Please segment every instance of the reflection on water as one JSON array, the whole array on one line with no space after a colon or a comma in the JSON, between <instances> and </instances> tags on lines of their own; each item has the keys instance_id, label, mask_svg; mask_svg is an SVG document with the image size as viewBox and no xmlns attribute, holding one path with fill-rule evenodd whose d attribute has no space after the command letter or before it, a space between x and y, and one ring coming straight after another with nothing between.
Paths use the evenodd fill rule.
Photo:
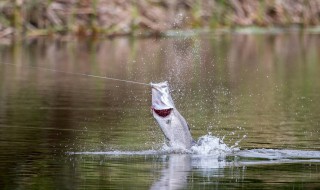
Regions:
<instances>
[{"instance_id":1,"label":"reflection on water","mask_svg":"<svg viewBox=\"0 0 320 190\"><path fill-rule=\"evenodd\" d=\"M174 154L169 156L168 166L161 170L161 178L157 181L153 183L150 189L152 190L165 189L172 189L172 190L176 189L180 189L184 188L187 184L187 175L191 169L191 160L189 155L183 154L185 155Z\"/></svg>"},{"instance_id":2,"label":"reflection on water","mask_svg":"<svg viewBox=\"0 0 320 190\"><path fill-rule=\"evenodd\" d=\"M158 155L156 154L144 156L139 155L139 152L132 152L131 156L120 154L110 155L100 154L100 156L93 156L89 154L83 155L77 155L68 161L69 167L76 163L77 170L69 170L75 179L82 179L78 185L82 188L95 187L99 187L98 184L109 187L114 187L128 189L134 188L149 189L204 189L202 188L215 189L246 188L257 188L266 187L267 189L280 188L314 188L319 187L319 172L317 168L319 167L319 160L290 160L286 159L276 160L261 160L239 159L232 157L221 161L214 156L210 156L183 154Z\"/></svg>"},{"instance_id":3,"label":"reflection on water","mask_svg":"<svg viewBox=\"0 0 320 190\"><path fill-rule=\"evenodd\" d=\"M0 151L0 186L5 189L46 187L50 189L121 188L127 189L136 188L145 189L163 187L174 189L220 188L258 188L262 186L272 189L276 187L291 188L319 188L319 162L302 161L298 162L274 162L247 164L252 160L261 159L255 156L247 160L245 164L235 165L236 156L222 159L173 154L165 155L128 155L122 156L100 155L67 155L66 152L112 151L116 150L125 151L158 150L162 146L163 137L150 114L151 90L144 86L29 68L29 66L49 68L67 72L80 73L111 77L148 83L168 80L176 106L189 123L195 140L209 132L224 139L230 147L246 135L245 139L240 142L241 149L266 149L320 150L319 122L320 66L320 39L318 35L312 35L292 32L274 35L210 34L199 36L163 39L140 39L120 38L109 40L83 40L66 42L47 39L32 40L11 45L0 44ZM10 62L16 65L3 65Z\"/></svg>"}]
</instances>

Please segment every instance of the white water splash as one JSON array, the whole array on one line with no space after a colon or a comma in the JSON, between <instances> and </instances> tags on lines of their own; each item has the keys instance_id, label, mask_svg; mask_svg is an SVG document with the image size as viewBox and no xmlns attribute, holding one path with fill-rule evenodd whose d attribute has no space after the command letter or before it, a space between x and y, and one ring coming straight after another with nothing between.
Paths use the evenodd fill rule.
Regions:
<instances>
[{"instance_id":1,"label":"white water splash","mask_svg":"<svg viewBox=\"0 0 320 190\"><path fill-rule=\"evenodd\" d=\"M178 145L178 144L173 146L173 147L168 146L166 143L164 143L159 152L166 154L191 154L192 152L190 150L186 149L185 148Z\"/></svg>"},{"instance_id":2,"label":"white water splash","mask_svg":"<svg viewBox=\"0 0 320 190\"><path fill-rule=\"evenodd\" d=\"M196 143L196 144L192 146L190 150L188 150L178 146L170 147L165 144L162 147L160 151L163 153L187 154L200 155L208 155L213 156L217 158L220 157L224 157L234 152L239 150L238 146L239 142L245 138L245 136L241 139L235 143L236 144L230 147L226 144L224 143L223 138L219 138L211 135L211 133L208 134L200 137Z\"/></svg>"},{"instance_id":3,"label":"white water splash","mask_svg":"<svg viewBox=\"0 0 320 190\"><path fill-rule=\"evenodd\" d=\"M231 153L233 149L229 147L223 141L223 140L210 134L202 136L198 139L197 144L190 148L193 154L208 155L223 156L223 157L227 155L225 154Z\"/></svg>"},{"instance_id":4,"label":"white water splash","mask_svg":"<svg viewBox=\"0 0 320 190\"><path fill-rule=\"evenodd\" d=\"M245 136L234 144L234 145L230 147L223 142L223 138L219 138L214 136L212 136L211 133L200 137L196 143L196 144L191 147L191 149L186 149L182 147L177 144L170 148L165 142L159 150L152 150L130 151L124 151L118 150L110 151L84 152L68 152L68 154L91 154L118 155L145 155L178 154L187 154L198 155L202 156L206 155L217 158L224 158L229 155L239 150L238 146L239 142L245 138Z\"/></svg>"}]
</instances>

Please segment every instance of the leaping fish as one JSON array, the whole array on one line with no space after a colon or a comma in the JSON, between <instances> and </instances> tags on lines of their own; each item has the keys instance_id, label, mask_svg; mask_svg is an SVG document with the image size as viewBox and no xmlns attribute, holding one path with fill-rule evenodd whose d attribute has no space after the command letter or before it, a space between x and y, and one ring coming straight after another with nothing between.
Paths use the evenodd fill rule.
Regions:
<instances>
[{"instance_id":1,"label":"leaping fish","mask_svg":"<svg viewBox=\"0 0 320 190\"><path fill-rule=\"evenodd\" d=\"M169 147L185 149L190 149L194 142L192 137L190 131L188 124L181 114L178 111L175 106L169 91L169 86L167 81L159 83L151 83L152 91L152 113L159 126L163 133L166 138L167 142L166 142Z\"/></svg>"}]
</instances>

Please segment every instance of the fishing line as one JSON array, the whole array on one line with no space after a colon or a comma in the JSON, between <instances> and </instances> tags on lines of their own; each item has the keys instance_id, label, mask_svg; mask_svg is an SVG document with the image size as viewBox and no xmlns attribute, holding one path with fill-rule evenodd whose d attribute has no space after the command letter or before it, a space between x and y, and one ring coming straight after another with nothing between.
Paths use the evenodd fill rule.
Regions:
<instances>
[{"instance_id":1,"label":"fishing line","mask_svg":"<svg viewBox=\"0 0 320 190\"><path fill-rule=\"evenodd\" d=\"M127 80L114 78L111 77L101 76L94 75L81 73L75 73L71 72L63 71L47 68L42 67L28 66L18 66L23 68L27 68L31 69L31 68L35 69L39 69L49 71L61 73L73 75L76 75L90 77L104 79L108 80L112 80L117 81L130 83L134 84L138 84L143 85L150 86L150 84L146 83L145 83L134 81ZM17 64L9 63L2 63L5 65L15 65Z\"/></svg>"}]
</instances>

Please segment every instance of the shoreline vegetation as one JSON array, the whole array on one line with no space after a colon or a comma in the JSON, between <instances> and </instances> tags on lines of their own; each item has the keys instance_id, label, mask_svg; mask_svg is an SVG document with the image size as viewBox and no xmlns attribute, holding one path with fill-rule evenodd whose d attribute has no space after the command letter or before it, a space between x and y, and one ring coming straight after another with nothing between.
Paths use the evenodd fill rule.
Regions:
<instances>
[{"instance_id":1,"label":"shoreline vegetation","mask_svg":"<svg viewBox=\"0 0 320 190\"><path fill-rule=\"evenodd\" d=\"M12 39L39 36L95 36L102 35L110 37L126 35L141 36L161 36L171 31L206 30L219 30L241 28L241 27L284 28L294 26L298 28L313 28L320 31L320 0L312 0L308 1L304 0L245 0L0 0L0 39Z\"/></svg>"}]
</instances>

